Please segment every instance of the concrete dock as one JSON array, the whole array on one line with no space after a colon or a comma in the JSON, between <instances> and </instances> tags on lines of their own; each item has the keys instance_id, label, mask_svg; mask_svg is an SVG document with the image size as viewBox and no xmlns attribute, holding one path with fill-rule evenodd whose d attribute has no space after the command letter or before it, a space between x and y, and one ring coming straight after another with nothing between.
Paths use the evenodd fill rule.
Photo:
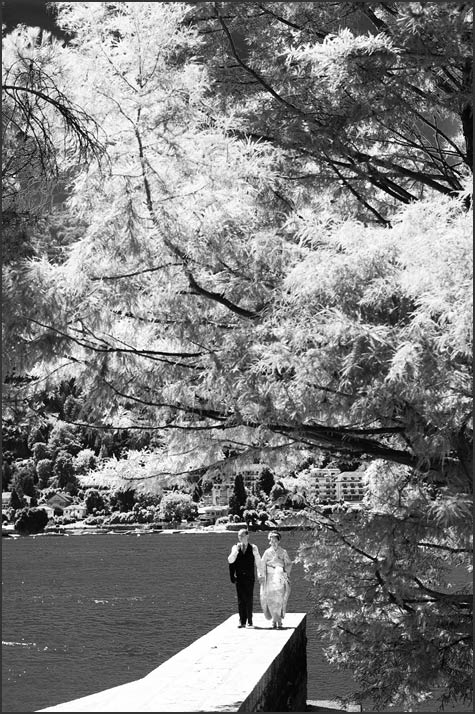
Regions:
<instances>
[{"instance_id":1,"label":"concrete dock","mask_svg":"<svg viewBox=\"0 0 475 714\"><path fill-rule=\"evenodd\" d=\"M276 712L291 711L306 712L307 685L305 613L287 613L282 630L273 630L263 614L254 615L254 628L238 628L238 615L234 615L141 679L37 711L76 712L247 712L264 711Z\"/></svg>"}]
</instances>

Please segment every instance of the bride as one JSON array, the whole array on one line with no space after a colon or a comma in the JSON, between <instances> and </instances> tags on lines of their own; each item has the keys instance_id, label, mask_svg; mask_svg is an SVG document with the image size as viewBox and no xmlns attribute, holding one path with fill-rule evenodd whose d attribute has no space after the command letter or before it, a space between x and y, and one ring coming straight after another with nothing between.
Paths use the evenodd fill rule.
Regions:
<instances>
[{"instance_id":1,"label":"bride","mask_svg":"<svg viewBox=\"0 0 475 714\"><path fill-rule=\"evenodd\" d=\"M290 592L290 581L289 577L292 566L292 562L286 550L280 546L281 535L275 531L270 531L268 538L270 547L264 552L260 563L259 572L261 584L260 589L260 600L262 609L266 619L272 621L272 627L282 629L282 620L285 616L287 603Z\"/></svg>"}]
</instances>

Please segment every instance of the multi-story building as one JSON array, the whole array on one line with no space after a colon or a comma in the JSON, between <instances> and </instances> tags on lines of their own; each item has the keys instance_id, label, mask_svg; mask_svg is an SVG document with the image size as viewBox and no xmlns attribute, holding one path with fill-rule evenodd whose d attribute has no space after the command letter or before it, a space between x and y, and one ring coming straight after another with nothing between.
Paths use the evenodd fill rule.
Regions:
<instances>
[{"instance_id":1,"label":"multi-story building","mask_svg":"<svg viewBox=\"0 0 475 714\"><path fill-rule=\"evenodd\" d=\"M234 484L235 478L238 473L242 476L245 488L252 494L256 494L258 480L262 470L266 464L256 464L254 465L236 467L234 472L223 474L221 483L213 483L211 494L207 497L201 498L203 505L208 505L221 506L228 505L229 501L234 489Z\"/></svg>"},{"instance_id":2,"label":"multi-story building","mask_svg":"<svg viewBox=\"0 0 475 714\"><path fill-rule=\"evenodd\" d=\"M338 500L337 493L337 487L336 478L340 472L338 469L312 469L310 472L310 476L308 484L308 497L311 499L315 498L321 501L325 501L332 502Z\"/></svg>"},{"instance_id":3,"label":"multi-story building","mask_svg":"<svg viewBox=\"0 0 475 714\"><path fill-rule=\"evenodd\" d=\"M308 471L305 488L306 495L310 500L317 499L321 502L335 503L340 502L356 502L361 501L364 495L364 471L360 470L343 472L336 468L315 468ZM227 506L234 489L234 480L238 471L222 475L222 483L213 483L211 493L201 499L202 506ZM252 495L257 493L257 484L263 465L258 464L247 467L241 467L239 472L242 476L245 487Z\"/></svg>"},{"instance_id":4,"label":"multi-story building","mask_svg":"<svg viewBox=\"0 0 475 714\"><path fill-rule=\"evenodd\" d=\"M233 483L225 482L227 483L217 483L213 484L210 499L211 497L211 503L208 505L219 506L227 506L229 502L230 497L233 491Z\"/></svg>"},{"instance_id":5,"label":"multi-story building","mask_svg":"<svg viewBox=\"0 0 475 714\"><path fill-rule=\"evenodd\" d=\"M242 476L245 488L252 494L256 494L257 490L257 483L260 475L262 471L265 466L264 464L258 464L247 467L240 467L239 472ZM234 477L233 482L234 484Z\"/></svg>"},{"instance_id":6,"label":"multi-story building","mask_svg":"<svg viewBox=\"0 0 475 714\"><path fill-rule=\"evenodd\" d=\"M326 501L330 503L342 501L348 502L359 501L363 498L364 492L363 471L340 472L338 469L323 469L312 469L308 489L310 498L315 498L321 501Z\"/></svg>"},{"instance_id":7,"label":"multi-story building","mask_svg":"<svg viewBox=\"0 0 475 714\"><path fill-rule=\"evenodd\" d=\"M361 501L364 495L364 491L365 489L363 480L364 472L356 470L358 471L346 472L339 473L336 479L336 484L337 500L340 501L350 502Z\"/></svg>"}]
</instances>

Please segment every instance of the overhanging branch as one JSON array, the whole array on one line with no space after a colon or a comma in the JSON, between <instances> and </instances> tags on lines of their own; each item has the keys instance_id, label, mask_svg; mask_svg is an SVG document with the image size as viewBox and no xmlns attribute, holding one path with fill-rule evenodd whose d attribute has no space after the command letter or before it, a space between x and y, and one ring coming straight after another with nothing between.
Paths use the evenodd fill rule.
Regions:
<instances>
[{"instance_id":1,"label":"overhanging branch","mask_svg":"<svg viewBox=\"0 0 475 714\"><path fill-rule=\"evenodd\" d=\"M210 300L217 302L242 317L249 319L256 319L260 313L245 309L233 303L220 293L209 291L198 284L195 279L190 270L186 269L185 271L188 278L191 289L197 294Z\"/></svg>"}]
</instances>

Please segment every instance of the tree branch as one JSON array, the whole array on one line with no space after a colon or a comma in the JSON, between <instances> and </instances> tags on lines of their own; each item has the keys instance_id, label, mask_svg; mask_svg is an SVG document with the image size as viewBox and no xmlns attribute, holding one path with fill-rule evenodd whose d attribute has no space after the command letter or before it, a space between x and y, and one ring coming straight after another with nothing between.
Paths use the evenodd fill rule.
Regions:
<instances>
[{"instance_id":1,"label":"tree branch","mask_svg":"<svg viewBox=\"0 0 475 714\"><path fill-rule=\"evenodd\" d=\"M253 76L274 99L292 111L292 113L308 121L310 120L317 124L322 124L311 117L308 114L289 102L276 92L258 72L244 62L239 55L236 48L230 32L224 21L219 7L220 3L215 2L214 7L216 15L226 35L230 45L232 53L239 64L243 69Z\"/></svg>"},{"instance_id":2,"label":"tree branch","mask_svg":"<svg viewBox=\"0 0 475 714\"><path fill-rule=\"evenodd\" d=\"M92 281L108 281L117 280L125 278L135 277L147 273L156 272L163 269L171 267L180 267L182 263L167 263L162 265L150 268L139 270L133 272L127 273L108 276L91 276L90 279Z\"/></svg>"},{"instance_id":3,"label":"tree branch","mask_svg":"<svg viewBox=\"0 0 475 714\"><path fill-rule=\"evenodd\" d=\"M100 144L97 139L86 127L86 122L91 122L97 131L98 126L94 119L83 111L80 107L76 107L72 105L64 94L54 86L52 89L57 95L57 99L51 96L42 91L29 87L7 84L2 84L2 90L21 106L22 104L18 96L22 93L26 93L38 98L54 107L63 118L67 128L72 131L78 140L81 153L85 153L88 150L92 150L94 154L98 154L103 148ZM29 106L28 111L23 107L22 111L26 118L28 124L31 117L31 109Z\"/></svg>"},{"instance_id":4,"label":"tree branch","mask_svg":"<svg viewBox=\"0 0 475 714\"><path fill-rule=\"evenodd\" d=\"M304 27L290 21L271 10L263 3L258 3L258 6L264 13L269 15L275 19L279 22L293 29L295 29L301 32L306 32L315 36L322 40L326 38L327 34L325 33L314 30L311 30L306 27Z\"/></svg>"},{"instance_id":5,"label":"tree branch","mask_svg":"<svg viewBox=\"0 0 475 714\"><path fill-rule=\"evenodd\" d=\"M51 325L47 325L27 316L27 320L45 329L49 330L74 343L86 349L99 353L127 353L147 358L158 361L166 362L173 365L191 368L193 365L172 362L162 359L157 359L157 357L174 357L186 359L191 358L195 358L203 356L202 352L187 353L181 352L170 352L158 350L143 350L135 348L125 348L113 347L107 344L103 347L89 343L90 342L76 338L70 334L59 329Z\"/></svg>"},{"instance_id":6,"label":"tree branch","mask_svg":"<svg viewBox=\"0 0 475 714\"><path fill-rule=\"evenodd\" d=\"M339 170L334 163L329 158L328 162L337 175L340 179L350 191L370 212L374 214L378 221L384 225L391 226L391 222L383 217L378 211L365 200L361 194L357 192L348 180L344 176Z\"/></svg>"},{"instance_id":7,"label":"tree branch","mask_svg":"<svg viewBox=\"0 0 475 714\"><path fill-rule=\"evenodd\" d=\"M191 289L200 295L225 306L226 308L242 317L253 320L259 316L258 312L251 311L241 307L233 303L221 294L207 290L198 284L192 274L188 269L185 269Z\"/></svg>"},{"instance_id":8,"label":"tree branch","mask_svg":"<svg viewBox=\"0 0 475 714\"><path fill-rule=\"evenodd\" d=\"M434 548L444 550L451 553L472 553L474 548L456 548L444 545L427 542L422 541L417 543L418 546L425 547Z\"/></svg>"}]
</instances>

